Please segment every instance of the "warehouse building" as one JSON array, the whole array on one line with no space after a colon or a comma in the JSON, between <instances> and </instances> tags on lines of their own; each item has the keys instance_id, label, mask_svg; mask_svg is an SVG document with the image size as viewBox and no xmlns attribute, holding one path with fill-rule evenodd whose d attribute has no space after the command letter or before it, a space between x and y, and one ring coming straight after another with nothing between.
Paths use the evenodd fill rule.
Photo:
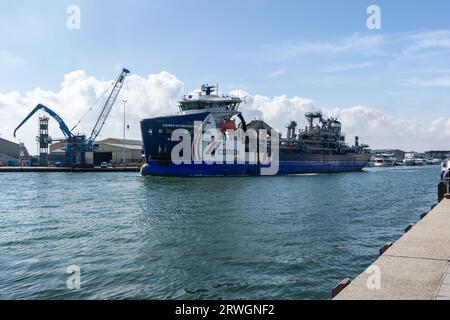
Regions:
<instances>
[{"instance_id":1,"label":"warehouse building","mask_svg":"<svg viewBox=\"0 0 450 320\"><path fill-rule=\"evenodd\" d=\"M103 162L111 163L113 165L119 165L123 164L123 159L125 155L125 164L140 164L143 160L143 151L142 142L138 140L128 140L109 138L104 140L95 142L95 147L96 146L93 157L94 157L94 166L99 166ZM57 164L64 163L65 149L66 144L62 142L50 146L50 153L49 157L51 164L55 165Z\"/></svg>"},{"instance_id":2,"label":"warehouse building","mask_svg":"<svg viewBox=\"0 0 450 320\"><path fill-rule=\"evenodd\" d=\"M0 138L0 166L17 166L19 162L20 150L20 145L16 143Z\"/></svg>"},{"instance_id":3,"label":"warehouse building","mask_svg":"<svg viewBox=\"0 0 450 320\"><path fill-rule=\"evenodd\" d=\"M143 160L143 152L142 141L136 140L128 140L109 138L104 140L96 142L97 148L94 153L94 165L98 166L102 162L110 162L114 165L115 164L123 164L123 158L125 157L125 164L133 163L140 164Z\"/></svg>"},{"instance_id":4,"label":"warehouse building","mask_svg":"<svg viewBox=\"0 0 450 320\"><path fill-rule=\"evenodd\" d=\"M16 158L18 158L20 154L20 145L16 143L0 138L0 154L7 155Z\"/></svg>"}]
</instances>

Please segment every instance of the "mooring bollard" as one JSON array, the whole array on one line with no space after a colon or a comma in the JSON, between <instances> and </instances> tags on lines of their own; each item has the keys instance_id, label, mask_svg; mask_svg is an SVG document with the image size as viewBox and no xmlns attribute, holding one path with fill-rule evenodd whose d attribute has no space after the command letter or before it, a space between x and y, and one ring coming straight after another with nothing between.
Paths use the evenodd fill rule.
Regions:
<instances>
[{"instance_id":1,"label":"mooring bollard","mask_svg":"<svg viewBox=\"0 0 450 320\"><path fill-rule=\"evenodd\" d=\"M444 199L445 195L447 192L447 184L443 181L441 181L438 185L438 201L439 203Z\"/></svg>"},{"instance_id":2,"label":"mooring bollard","mask_svg":"<svg viewBox=\"0 0 450 320\"><path fill-rule=\"evenodd\" d=\"M405 229L405 233L409 232L414 226L414 224L409 224Z\"/></svg>"},{"instance_id":3,"label":"mooring bollard","mask_svg":"<svg viewBox=\"0 0 450 320\"><path fill-rule=\"evenodd\" d=\"M387 243L380 249L379 254L380 256L384 254L393 244L393 242L389 242Z\"/></svg>"},{"instance_id":4,"label":"mooring bollard","mask_svg":"<svg viewBox=\"0 0 450 320\"><path fill-rule=\"evenodd\" d=\"M421 220L425 218L429 213L430 212L423 212L420 216L420 218Z\"/></svg>"},{"instance_id":5,"label":"mooring bollard","mask_svg":"<svg viewBox=\"0 0 450 320\"><path fill-rule=\"evenodd\" d=\"M345 278L347 279L344 279L332 289L332 297L333 299L343 290L351 283L351 279L349 278Z\"/></svg>"}]
</instances>

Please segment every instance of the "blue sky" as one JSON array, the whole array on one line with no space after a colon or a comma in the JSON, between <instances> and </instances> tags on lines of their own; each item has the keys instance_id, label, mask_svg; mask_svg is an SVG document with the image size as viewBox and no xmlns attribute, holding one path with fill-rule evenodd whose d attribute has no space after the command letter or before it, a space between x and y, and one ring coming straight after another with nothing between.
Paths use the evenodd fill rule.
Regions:
<instances>
[{"instance_id":1,"label":"blue sky","mask_svg":"<svg viewBox=\"0 0 450 320\"><path fill-rule=\"evenodd\" d=\"M3 74L0 78L0 94L15 90L24 93L37 87L57 91L66 73L81 69L99 79L112 79L123 65L142 77L165 70L173 74L184 83L188 91L205 82L221 84L222 90L242 89L248 92L272 97L281 95L306 97L314 100L320 108L342 108L360 105L384 110L388 115L430 120L448 116L450 101L450 1L367 1L363 0L329 1L210 0L94 1L19 1L3 2L0 14L0 64ZM366 26L367 7L372 4L380 5L382 16L382 29L369 31ZM81 30L68 30L66 9L71 3L81 7Z\"/></svg>"}]
</instances>

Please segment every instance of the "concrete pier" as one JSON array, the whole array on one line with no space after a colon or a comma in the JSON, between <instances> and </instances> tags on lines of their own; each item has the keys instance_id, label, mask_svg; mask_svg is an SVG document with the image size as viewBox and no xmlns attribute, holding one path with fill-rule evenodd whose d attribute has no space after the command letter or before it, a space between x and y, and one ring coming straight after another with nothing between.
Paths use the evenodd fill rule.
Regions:
<instances>
[{"instance_id":1,"label":"concrete pier","mask_svg":"<svg viewBox=\"0 0 450 320\"><path fill-rule=\"evenodd\" d=\"M99 172L103 173L120 172L140 172L140 168L136 167L126 167L104 168L79 168L57 167L0 167L0 173L17 172L25 173L30 172L38 172L55 173L59 172L88 173L92 173Z\"/></svg>"},{"instance_id":2,"label":"concrete pier","mask_svg":"<svg viewBox=\"0 0 450 320\"><path fill-rule=\"evenodd\" d=\"M390 246L386 246L381 250L382 254L368 269L349 284L335 296L333 300L450 300L450 270L449 266L450 256L450 195L446 194L438 205L426 215L414 226L408 226L405 235L395 243Z\"/></svg>"}]
</instances>

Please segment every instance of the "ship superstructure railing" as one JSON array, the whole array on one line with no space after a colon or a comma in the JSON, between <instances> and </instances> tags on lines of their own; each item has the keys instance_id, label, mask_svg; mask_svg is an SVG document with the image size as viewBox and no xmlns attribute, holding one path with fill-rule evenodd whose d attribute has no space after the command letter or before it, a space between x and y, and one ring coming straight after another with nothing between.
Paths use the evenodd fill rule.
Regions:
<instances>
[{"instance_id":1,"label":"ship superstructure railing","mask_svg":"<svg viewBox=\"0 0 450 320\"><path fill-rule=\"evenodd\" d=\"M321 134L338 135L344 135L345 137L345 133L337 130L330 130L319 127L312 127L314 128L300 129L298 131L299 134L317 133Z\"/></svg>"}]
</instances>

